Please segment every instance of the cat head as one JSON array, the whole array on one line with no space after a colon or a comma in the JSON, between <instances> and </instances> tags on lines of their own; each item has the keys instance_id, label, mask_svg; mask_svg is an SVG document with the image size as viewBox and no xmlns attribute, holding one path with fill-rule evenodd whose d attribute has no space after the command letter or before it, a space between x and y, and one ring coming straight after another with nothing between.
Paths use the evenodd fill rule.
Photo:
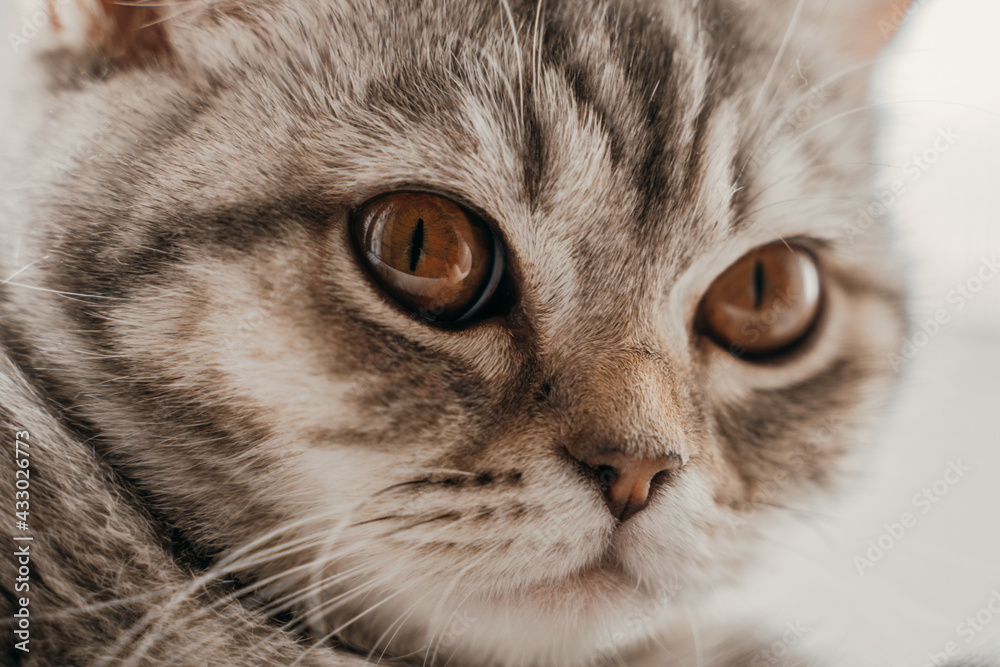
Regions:
<instances>
[{"instance_id":1,"label":"cat head","mask_svg":"<svg viewBox=\"0 0 1000 667\"><path fill-rule=\"evenodd\" d=\"M902 8L874 0L777 2L371 2L287 1L178 3L174 8L84 3L83 38L45 52L45 104L57 110L23 162L32 179L20 234L40 262L19 278L52 291L10 290L38 366L57 370L51 389L187 548L263 593L266 611L299 613L314 631L374 650L514 665L588 660L621 637L644 634L709 588L731 580L753 552L756 525L791 498L831 488L873 420L892 377L890 358L900 339L904 303L879 212L871 206L866 71Z\"/></svg>"}]
</instances>

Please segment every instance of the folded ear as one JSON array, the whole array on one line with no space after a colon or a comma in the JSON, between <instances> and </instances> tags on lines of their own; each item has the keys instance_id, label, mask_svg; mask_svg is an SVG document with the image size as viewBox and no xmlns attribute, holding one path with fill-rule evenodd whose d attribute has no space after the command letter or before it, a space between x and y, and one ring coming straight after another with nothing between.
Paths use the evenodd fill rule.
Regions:
<instances>
[{"instance_id":1,"label":"folded ear","mask_svg":"<svg viewBox=\"0 0 1000 667\"><path fill-rule=\"evenodd\" d=\"M162 0L77 0L70 2L63 0L50 0L47 4L49 23L56 39L75 48L86 48L119 65L128 66L139 66L170 59L173 54Z\"/></svg>"},{"instance_id":2,"label":"folded ear","mask_svg":"<svg viewBox=\"0 0 1000 667\"><path fill-rule=\"evenodd\" d=\"M875 57L881 49L885 47L899 28L908 14L924 0L825 0L825 9L834 25L840 43L847 53L860 59L869 59Z\"/></svg>"},{"instance_id":3,"label":"folded ear","mask_svg":"<svg viewBox=\"0 0 1000 667\"><path fill-rule=\"evenodd\" d=\"M123 60L131 64L137 64L170 58L172 51L162 10L163 3L156 0L97 0L93 9L91 27L96 42L109 58Z\"/></svg>"}]
</instances>

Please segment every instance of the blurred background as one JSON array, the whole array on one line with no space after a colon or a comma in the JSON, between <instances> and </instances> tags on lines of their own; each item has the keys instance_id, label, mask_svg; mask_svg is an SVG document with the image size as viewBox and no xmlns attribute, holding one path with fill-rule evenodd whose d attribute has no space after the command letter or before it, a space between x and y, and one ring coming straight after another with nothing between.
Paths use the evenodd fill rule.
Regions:
<instances>
[{"instance_id":1,"label":"blurred background","mask_svg":"<svg viewBox=\"0 0 1000 667\"><path fill-rule=\"evenodd\" d=\"M882 110L882 140L877 159L884 164L882 182L899 178L899 168L925 153L943 133L954 137L954 145L921 168L922 176L901 196L891 212L910 259L914 327L901 395L886 433L877 478L886 486L855 502L851 516L858 532L846 543L851 554L862 554L908 511L917 522L862 576L881 591L885 612L896 614L896 630L914 644L914 664L933 664L952 642L960 657L969 657L979 645L1000 647L1000 263L1000 45L996 31L1000 21L1000 4L994 0L924 0L912 15L879 70L872 101ZM943 310L948 319L936 332L929 322ZM968 470L961 476L944 472L955 467Z\"/></svg>"}]
</instances>

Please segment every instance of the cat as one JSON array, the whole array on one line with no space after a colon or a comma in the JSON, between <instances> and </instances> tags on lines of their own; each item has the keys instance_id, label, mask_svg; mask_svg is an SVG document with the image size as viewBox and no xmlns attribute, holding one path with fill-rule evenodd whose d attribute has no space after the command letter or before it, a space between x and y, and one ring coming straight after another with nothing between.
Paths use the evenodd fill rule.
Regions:
<instances>
[{"instance_id":1,"label":"cat","mask_svg":"<svg viewBox=\"0 0 1000 667\"><path fill-rule=\"evenodd\" d=\"M891 361L905 330L906 298L889 233L870 197L872 124L867 74L907 9L901 0L259 0L116 4L108 0L34 4L8 39L17 58L17 93L8 99L1 260L0 421L5 469L0 498L20 502L18 523L3 521L18 558L4 558L1 589L8 665L362 665L367 660L421 665L514 666L628 664L681 624L705 593L736 581L756 556L759 526L790 500L833 491L895 386ZM715 662L754 665L753 649L722 640ZM684 642L658 647L654 664L684 664Z\"/></svg>"}]
</instances>

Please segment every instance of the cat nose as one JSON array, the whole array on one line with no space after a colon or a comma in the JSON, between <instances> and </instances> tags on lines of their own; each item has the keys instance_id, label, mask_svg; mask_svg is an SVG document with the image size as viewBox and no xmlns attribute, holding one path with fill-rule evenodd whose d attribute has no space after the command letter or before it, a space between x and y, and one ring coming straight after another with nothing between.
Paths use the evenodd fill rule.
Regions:
<instances>
[{"instance_id":1,"label":"cat nose","mask_svg":"<svg viewBox=\"0 0 1000 667\"><path fill-rule=\"evenodd\" d=\"M647 506L651 489L655 485L665 480L684 465L682 458L675 454L656 457L632 456L616 450L586 457L579 461L601 486L608 509L620 522L625 522Z\"/></svg>"}]
</instances>

